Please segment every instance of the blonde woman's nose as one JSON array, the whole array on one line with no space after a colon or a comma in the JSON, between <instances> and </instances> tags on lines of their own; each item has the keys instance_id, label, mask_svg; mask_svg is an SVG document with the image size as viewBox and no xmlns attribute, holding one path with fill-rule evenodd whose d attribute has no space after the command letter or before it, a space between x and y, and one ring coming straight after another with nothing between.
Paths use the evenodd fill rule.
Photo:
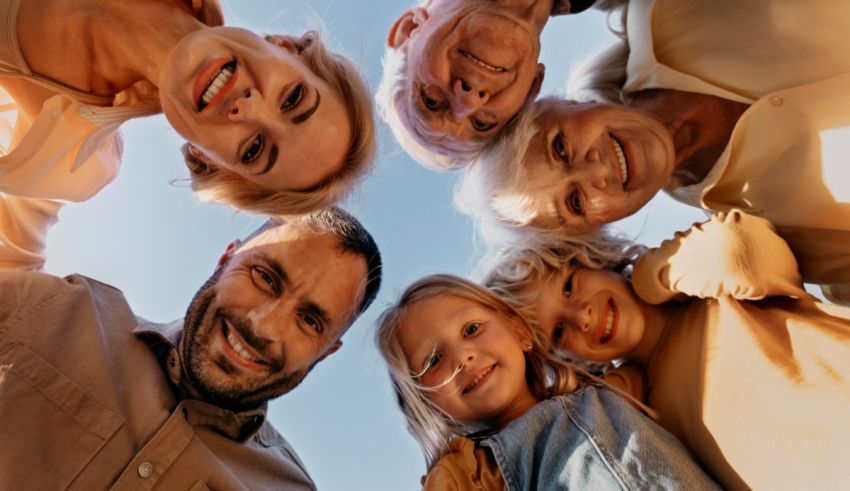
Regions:
<instances>
[{"instance_id":1,"label":"blonde woman's nose","mask_svg":"<svg viewBox=\"0 0 850 491\"><path fill-rule=\"evenodd\" d=\"M229 116L230 119L236 121L248 119L256 117L262 104L262 97L259 91L255 88L247 88L233 101Z\"/></svg>"}]
</instances>

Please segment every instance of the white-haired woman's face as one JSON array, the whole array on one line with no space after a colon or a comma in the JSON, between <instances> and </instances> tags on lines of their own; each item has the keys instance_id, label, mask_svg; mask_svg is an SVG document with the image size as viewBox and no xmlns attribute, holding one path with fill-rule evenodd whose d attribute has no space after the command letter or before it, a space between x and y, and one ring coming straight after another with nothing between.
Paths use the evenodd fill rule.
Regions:
<instances>
[{"instance_id":1,"label":"white-haired woman's face","mask_svg":"<svg viewBox=\"0 0 850 491\"><path fill-rule=\"evenodd\" d=\"M562 228L572 233L588 233L604 224L629 216L648 202L667 182L674 168L675 154L671 136L662 123L646 113L624 106L594 103L576 103L569 101L551 101L536 119L540 131L532 137L523 161L527 179L525 191L535 204L536 215L531 223L542 228Z\"/></svg>"},{"instance_id":2,"label":"white-haired woman's face","mask_svg":"<svg viewBox=\"0 0 850 491\"><path fill-rule=\"evenodd\" d=\"M296 47L284 37L274 37L272 43L245 29L217 27L198 31L184 38L170 53L160 75L160 98L164 113L177 132L198 147L214 161L264 188L274 190L302 190L314 187L340 170L350 145L351 128L346 108L338 93L305 65Z\"/></svg>"}]
</instances>

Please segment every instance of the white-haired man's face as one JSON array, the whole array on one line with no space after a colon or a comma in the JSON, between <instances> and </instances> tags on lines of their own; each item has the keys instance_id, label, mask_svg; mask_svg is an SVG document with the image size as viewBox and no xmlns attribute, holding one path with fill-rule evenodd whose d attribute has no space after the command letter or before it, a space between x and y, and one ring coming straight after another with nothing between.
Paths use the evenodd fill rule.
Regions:
<instances>
[{"instance_id":1,"label":"white-haired man's face","mask_svg":"<svg viewBox=\"0 0 850 491\"><path fill-rule=\"evenodd\" d=\"M429 138L449 138L459 141L490 139L518 112L526 101L536 96L543 78L543 66L537 63L539 52L539 25L496 2L448 1L435 0L424 7L417 7L404 12L391 29L388 41L389 47L406 50L408 86L404 87L396 102L400 117L407 127L420 130L415 132L426 146Z\"/></svg>"}]
</instances>

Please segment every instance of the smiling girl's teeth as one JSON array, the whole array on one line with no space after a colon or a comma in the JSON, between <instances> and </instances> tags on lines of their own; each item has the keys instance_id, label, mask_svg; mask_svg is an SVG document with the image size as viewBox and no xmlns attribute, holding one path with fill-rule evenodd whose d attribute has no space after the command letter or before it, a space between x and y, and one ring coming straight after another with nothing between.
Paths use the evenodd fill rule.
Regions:
<instances>
[{"instance_id":1,"label":"smiling girl's teeth","mask_svg":"<svg viewBox=\"0 0 850 491\"><path fill-rule=\"evenodd\" d=\"M208 104L218 93L221 88L230 80L234 72L229 64L223 67L210 83L201 96L201 100L204 105Z\"/></svg>"},{"instance_id":2,"label":"smiling girl's teeth","mask_svg":"<svg viewBox=\"0 0 850 491\"><path fill-rule=\"evenodd\" d=\"M494 367L492 366L487 369L483 371L465 386L463 390L463 394L471 390L488 374L492 371Z\"/></svg>"},{"instance_id":3,"label":"smiling girl's teeth","mask_svg":"<svg viewBox=\"0 0 850 491\"><path fill-rule=\"evenodd\" d=\"M235 352L241 357L249 361L257 363L259 361L249 353L243 344L240 343L238 339L234 336L232 332L228 331L226 337L228 343Z\"/></svg>"},{"instance_id":4,"label":"smiling girl's teeth","mask_svg":"<svg viewBox=\"0 0 850 491\"><path fill-rule=\"evenodd\" d=\"M616 139L612 138L611 139L615 152L620 168L622 180L622 184L624 185L627 183L629 176L628 167L626 161L625 155L621 145Z\"/></svg>"},{"instance_id":5,"label":"smiling girl's teeth","mask_svg":"<svg viewBox=\"0 0 850 491\"><path fill-rule=\"evenodd\" d=\"M603 333L601 340L604 342L607 341L611 333L613 326L614 318L614 314L613 309L609 309L605 327Z\"/></svg>"}]
</instances>

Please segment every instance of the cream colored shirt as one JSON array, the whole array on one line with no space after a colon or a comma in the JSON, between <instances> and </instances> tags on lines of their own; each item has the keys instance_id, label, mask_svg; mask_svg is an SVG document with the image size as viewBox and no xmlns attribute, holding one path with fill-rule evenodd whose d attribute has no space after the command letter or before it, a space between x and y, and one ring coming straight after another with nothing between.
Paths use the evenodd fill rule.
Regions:
<instances>
[{"instance_id":1,"label":"cream colored shirt","mask_svg":"<svg viewBox=\"0 0 850 491\"><path fill-rule=\"evenodd\" d=\"M709 94L752 105L736 124L729 143L709 175L697 185L667 189L679 201L714 212L737 208L772 220L796 255L805 281L824 285L825 294L842 303L850 303L850 49L850 9L843 0L800 2L793 0L731 0L708 2L693 0L631 0L628 7L627 30L630 51L624 95L651 88L663 88Z\"/></svg>"},{"instance_id":2,"label":"cream colored shirt","mask_svg":"<svg viewBox=\"0 0 850 491\"><path fill-rule=\"evenodd\" d=\"M725 216L721 214L641 257L634 268L633 285L638 295L653 304L677 299L685 301L666 329L647 368L649 405L659 413L659 424L679 438L725 489L844 489L850 481L847 445L850 435L850 308L819 302L804 292L792 253L766 220L734 211Z\"/></svg>"},{"instance_id":3,"label":"cream colored shirt","mask_svg":"<svg viewBox=\"0 0 850 491\"><path fill-rule=\"evenodd\" d=\"M12 490L149 490L254 490L263 489L312 490L316 487L289 443L266 420L266 407L235 411L187 397L181 385L183 374L180 355L175 345L183 326L182 320L164 326L137 320L118 289L81 276L61 278L33 272L0 271L0 448L0 488Z\"/></svg>"},{"instance_id":4,"label":"cream colored shirt","mask_svg":"<svg viewBox=\"0 0 850 491\"><path fill-rule=\"evenodd\" d=\"M18 53L0 67L0 83L3 77L26 78L57 93L46 101L40 113L31 121L20 114L14 100L0 86L0 206L0 268L40 270L45 262L44 244L49 227L57 221L62 202L78 202L87 200L116 178L120 167L123 143L119 127L128 119L160 113L158 94L154 86L146 82L141 82L115 96L111 103L93 95L85 102L79 101L79 92L33 74L20 53L15 30L16 6L21 0L3 0L3 8L8 9L7 18L0 20L0 39L5 44L0 53ZM217 0L172 0L181 3L188 2L199 19L211 25L222 25L221 8Z\"/></svg>"}]
</instances>

